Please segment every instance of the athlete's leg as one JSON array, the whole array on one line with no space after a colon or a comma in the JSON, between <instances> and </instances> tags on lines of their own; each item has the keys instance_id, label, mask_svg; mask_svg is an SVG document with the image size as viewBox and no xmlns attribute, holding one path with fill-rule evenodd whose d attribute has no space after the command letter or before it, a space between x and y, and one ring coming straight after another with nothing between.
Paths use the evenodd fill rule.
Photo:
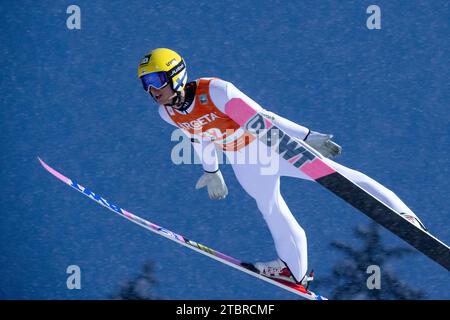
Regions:
<instances>
[{"instance_id":1,"label":"athlete's leg","mask_svg":"<svg viewBox=\"0 0 450 320\"><path fill-rule=\"evenodd\" d=\"M360 172L346 167L329 159L325 159L325 162L335 169L337 171L355 183L362 188L390 207L399 213L406 213L415 216L413 212L396 194L384 186L373 179L364 174Z\"/></svg>"},{"instance_id":2,"label":"athlete's leg","mask_svg":"<svg viewBox=\"0 0 450 320\"><path fill-rule=\"evenodd\" d=\"M355 183L360 187L394 210L399 213L404 214L404 217L417 226L426 230L419 218L415 214L395 193L368 176L358 171L348 168L329 159L323 158L324 161L334 169ZM281 175L286 176L295 177L312 180L310 177L305 178L305 174L298 169L291 165L285 166L286 161L281 161L284 163L280 165L281 171Z\"/></svg>"},{"instance_id":3,"label":"athlete's leg","mask_svg":"<svg viewBox=\"0 0 450 320\"><path fill-rule=\"evenodd\" d=\"M260 169L260 165L244 165L234 164L233 169L238 180L247 193L254 198L268 226L274 241L276 250L279 258L285 262L298 282L307 273L307 242L305 233L292 214L285 202L280 193L280 181L279 174L266 175L262 175Z\"/></svg>"},{"instance_id":4,"label":"athlete's leg","mask_svg":"<svg viewBox=\"0 0 450 320\"><path fill-rule=\"evenodd\" d=\"M355 183L360 187L371 194L384 203L399 213L406 213L415 216L415 215L412 211L396 194L373 179L358 171L346 167L338 163L323 157L323 161L340 173ZM311 180L313 180L308 177L300 170L291 165L286 165L286 161L281 160L280 165L280 172L282 176L288 176Z\"/></svg>"}]
</instances>

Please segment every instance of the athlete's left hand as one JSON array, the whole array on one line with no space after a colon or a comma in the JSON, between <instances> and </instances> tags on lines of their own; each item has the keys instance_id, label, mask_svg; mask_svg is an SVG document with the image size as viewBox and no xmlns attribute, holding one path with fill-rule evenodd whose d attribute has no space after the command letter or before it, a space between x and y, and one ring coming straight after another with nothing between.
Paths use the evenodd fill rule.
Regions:
<instances>
[{"instance_id":1,"label":"athlete's left hand","mask_svg":"<svg viewBox=\"0 0 450 320\"><path fill-rule=\"evenodd\" d=\"M307 137L305 142L323 155L324 157L331 158L341 154L342 152L342 147L331 140L334 135L328 134L324 134L317 132L311 131Z\"/></svg>"},{"instance_id":2,"label":"athlete's left hand","mask_svg":"<svg viewBox=\"0 0 450 320\"><path fill-rule=\"evenodd\" d=\"M200 178L197 183L195 187L197 189L203 188L203 187L207 186L208 192L210 199L214 200L218 200L225 199L228 193L228 190L223 177L219 169L215 172L205 172Z\"/></svg>"}]
</instances>

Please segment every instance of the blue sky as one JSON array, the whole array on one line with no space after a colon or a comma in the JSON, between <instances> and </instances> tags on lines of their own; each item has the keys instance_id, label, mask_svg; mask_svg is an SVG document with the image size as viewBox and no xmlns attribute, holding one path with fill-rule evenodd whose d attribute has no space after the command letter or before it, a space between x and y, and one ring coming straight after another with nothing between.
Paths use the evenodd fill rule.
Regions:
<instances>
[{"instance_id":1,"label":"blue sky","mask_svg":"<svg viewBox=\"0 0 450 320\"><path fill-rule=\"evenodd\" d=\"M38 155L63 173L132 212L205 245L244 260L270 260L276 256L270 235L254 202L238 184L229 165L221 167L231 193L224 202L209 201L204 190L196 191L194 186L203 169L198 165L175 166L170 160L172 128L159 118L156 107L144 92L136 76L137 63L145 53L156 47L169 47L180 52L188 65L190 80L211 75L230 81L267 109L317 131L331 133L343 148L343 154L336 161L366 173L396 192L422 219L432 232L446 243L450 242L450 218L448 214L450 141L449 11L449 1L376 1L382 12L382 30L368 30L366 8L373 2L357 1L263 1L256 6L253 1L184 1L180 2L118 1L4 1L0 3L3 31L1 35L1 144L1 212L0 299L102 299L117 291L120 285L137 274L146 260L155 262L155 275L160 281L154 292L165 299L296 299L292 295L156 236L120 218L69 189L42 170L36 159ZM328 248L331 240L341 240L358 246L358 241L351 233L353 226L369 223L367 218L316 184L285 177L282 181L282 194L309 238L309 262L318 277L327 275L341 256ZM449 299L450 278L447 270L420 254L397 260L390 266L404 282L424 290L428 298ZM80 266L82 274L82 290L66 289L66 267L73 264ZM68 30L66 9L71 3L81 7L81 30ZM401 241L384 231L386 244L401 245Z\"/></svg>"}]
</instances>

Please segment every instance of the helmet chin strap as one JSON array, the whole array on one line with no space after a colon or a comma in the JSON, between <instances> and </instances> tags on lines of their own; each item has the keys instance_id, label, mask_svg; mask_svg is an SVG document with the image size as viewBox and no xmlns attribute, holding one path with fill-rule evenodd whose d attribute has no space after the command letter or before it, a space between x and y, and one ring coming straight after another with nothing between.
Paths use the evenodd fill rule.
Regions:
<instances>
[{"instance_id":1,"label":"helmet chin strap","mask_svg":"<svg viewBox=\"0 0 450 320\"><path fill-rule=\"evenodd\" d=\"M182 101L182 96L180 91L176 91L176 95L174 97L171 102L171 106L178 107L181 105Z\"/></svg>"},{"instance_id":2,"label":"helmet chin strap","mask_svg":"<svg viewBox=\"0 0 450 320\"><path fill-rule=\"evenodd\" d=\"M173 97L171 102L167 104L164 105L166 106L177 107L181 106L182 102L182 95L180 91L176 91L174 97ZM151 92L151 90L148 91L148 92L151 96L153 100L157 103L158 103L157 99L155 98Z\"/></svg>"},{"instance_id":3,"label":"helmet chin strap","mask_svg":"<svg viewBox=\"0 0 450 320\"><path fill-rule=\"evenodd\" d=\"M183 100L183 97L182 92L178 91L176 91L175 94L175 96L173 97L171 102L167 104L164 105L167 106L173 107L177 109L182 106L184 98Z\"/></svg>"}]
</instances>

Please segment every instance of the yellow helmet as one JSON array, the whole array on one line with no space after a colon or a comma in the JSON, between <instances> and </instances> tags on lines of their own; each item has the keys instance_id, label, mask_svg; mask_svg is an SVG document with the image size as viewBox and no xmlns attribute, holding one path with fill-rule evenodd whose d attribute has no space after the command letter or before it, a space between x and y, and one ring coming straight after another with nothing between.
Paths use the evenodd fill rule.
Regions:
<instances>
[{"instance_id":1,"label":"yellow helmet","mask_svg":"<svg viewBox=\"0 0 450 320\"><path fill-rule=\"evenodd\" d=\"M187 72L185 63L182 57L176 52L166 48L158 48L145 55L144 57L140 62L138 68L138 76L141 80L144 88L148 93L150 87L160 89L169 84L175 92L181 92L187 83Z\"/></svg>"}]
</instances>

